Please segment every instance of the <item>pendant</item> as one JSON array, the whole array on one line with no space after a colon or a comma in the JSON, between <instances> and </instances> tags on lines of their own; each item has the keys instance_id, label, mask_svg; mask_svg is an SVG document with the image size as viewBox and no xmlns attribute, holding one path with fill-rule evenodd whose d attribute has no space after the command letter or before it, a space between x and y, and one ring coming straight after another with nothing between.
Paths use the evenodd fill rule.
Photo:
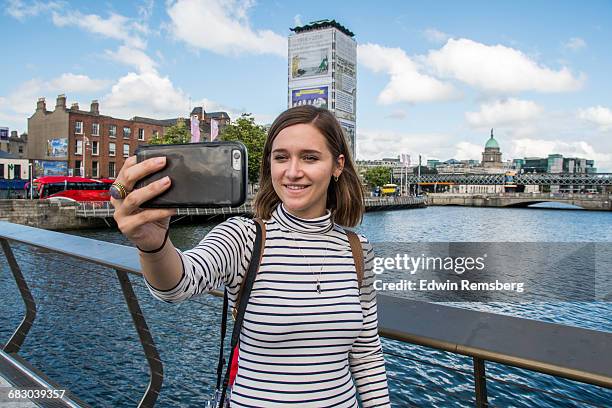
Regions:
<instances>
[{"instance_id":1,"label":"pendant","mask_svg":"<svg viewBox=\"0 0 612 408\"><path fill-rule=\"evenodd\" d=\"M317 282L317 293L319 294L321 293L321 289L320 282Z\"/></svg>"}]
</instances>

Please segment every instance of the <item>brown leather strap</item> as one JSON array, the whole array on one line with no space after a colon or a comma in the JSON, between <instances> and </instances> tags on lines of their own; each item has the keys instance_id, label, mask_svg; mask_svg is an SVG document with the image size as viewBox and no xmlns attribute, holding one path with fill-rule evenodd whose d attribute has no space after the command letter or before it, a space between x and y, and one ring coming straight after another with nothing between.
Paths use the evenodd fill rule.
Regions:
<instances>
[{"instance_id":1,"label":"brown leather strap","mask_svg":"<svg viewBox=\"0 0 612 408\"><path fill-rule=\"evenodd\" d=\"M260 254L259 265L261 265L261 261L263 257L264 247L265 249L266 233L266 225L264 221L260 218L254 218L253 220L259 224L261 228L262 237L261 238L261 247ZM238 293L232 309L232 316L235 321L237 313L237 308L240 303L241 296L243 291L243 287L244 279L243 279ZM253 249L252 253L256 252Z\"/></svg>"},{"instance_id":2,"label":"brown leather strap","mask_svg":"<svg viewBox=\"0 0 612 408\"><path fill-rule=\"evenodd\" d=\"M359 238L356 233L348 229L344 231L346 231L349 241L355 265L357 275L358 283L358 287L361 288L362 283L364 275L364 262L363 251L361 243Z\"/></svg>"}]
</instances>

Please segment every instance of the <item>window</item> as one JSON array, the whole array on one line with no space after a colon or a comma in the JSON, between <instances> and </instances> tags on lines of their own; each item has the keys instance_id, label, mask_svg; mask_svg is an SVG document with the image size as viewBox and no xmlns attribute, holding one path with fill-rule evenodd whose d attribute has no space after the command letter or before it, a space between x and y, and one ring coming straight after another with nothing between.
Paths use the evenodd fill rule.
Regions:
<instances>
[{"instance_id":1,"label":"window","mask_svg":"<svg viewBox=\"0 0 612 408\"><path fill-rule=\"evenodd\" d=\"M20 146L18 147L19 153L23 153L23 146Z\"/></svg>"},{"instance_id":2,"label":"window","mask_svg":"<svg viewBox=\"0 0 612 408\"><path fill-rule=\"evenodd\" d=\"M131 128L127 127L123 127L123 137L126 138L130 138L131 134Z\"/></svg>"},{"instance_id":3,"label":"window","mask_svg":"<svg viewBox=\"0 0 612 408\"><path fill-rule=\"evenodd\" d=\"M4 178L4 164L0 164L0 178Z\"/></svg>"},{"instance_id":4,"label":"window","mask_svg":"<svg viewBox=\"0 0 612 408\"><path fill-rule=\"evenodd\" d=\"M79 160L75 160L75 164L74 173L75 176L80 176L81 174L81 161Z\"/></svg>"},{"instance_id":5,"label":"window","mask_svg":"<svg viewBox=\"0 0 612 408\"><path fill-rule=\"evenodd\" d=\"M144 130L143 128L139 128L138 131L138 140L144 141L145 139L144 134Z\"/></svg>"},{"instance_id":6,"label":"window","mask_svg":"<svg viewBox=\"0 0 612 408\"><path fill-rule=\"evenodd\" d=\"M83 122L81 121L76 121L75 124L75 133L78 134L83 134Z\"/></svg>"},{"instance_id":7,"label":"window","mask_svg":"<svg viewBox=\"0 0 612 408\"><path fill-rule=\"evenodd\" d=\"M108 173L108 177L114 178L115 176L115 162L109 162Z\"/></svg>"},{"instance_id":8,"label":"window","mask_svg":"<svg viewBox=\"0 0 612 408\"><path fill-rule=\"evenodd\" d=\"M153 130L152 135L153 138L157 138L159 135L159 134L158 130Z\"/></svg>"},{"instance_id":9,"label":"window","mask_svg":"<svg viewBox=\"0 0 612 408\"><path fill-rule=\"evenodd\" d=\"M123 155L124 157L128 157L129 156L130 148L129 150L130 145L128 144L124 144L123 147Z\"/></svg>"},{"instance_id":10,"label":"window","mask_svg":"<svg viewBox=\"0 0 612 408\"><path fill-rule=\"evenodd\" d=\"M13 178L16 179L21 179L21 165L17 164L15 164L14 167Z\"/></svg>"},{"instance_id":11,"label":"window","mask_svg":"<svg viewBox=\"0 0 612 408\"><path fill-rule=\"evenodd\" d=\"M109 156L115 156L116 148L115 143L111 143L113 142L109 143Z\"/></svg>"},{"instance_id":12,"label":"window","mask_svg":"<svg viewBox=\"0 0 612 408\"><path fill-rule=\"evenodd\" d=\"M117 126L115 125L110 125L109 128L109 136L115 138L116 136L117 130Z\"/></svg>"},{"instance_id":13,"label":"window","mask_svg":"<svg viewBox=\"0 0 612 408\"><path fill-rule=\"evenodd\" d=\"M82 154L83 142L82 140L76 140L75 149L75 153L76 155L80 155Z\"/></svg>"},{"instance_id":14,"label":"window","mask_svg":"<svg viewBox=\"0 0 612 408\"><path fill-rule=\"evenodd\" d=\"M99 142L97 141L92 141L92 155L99 155L99 151L98 146L99 148Z\"/></svg>"},{"instance_id":15,"label":"window","mask_svg":"<svg viewBox=\"0 0 612 408\"><path fill-rule=\"evenodd\" d=\"M92 126L92 135L95 136L99 136L99 124L97 123L93 123Z\"/></svg>"},{"instance_id":16,"label":"window","mask_svg":"<svg viewBox=\"0 0 612 408\"><path fill-rule=\"evenodd\" d=\"M92 161L92 177L96 178L99 177L98 170L99 170L98 161Z\"/></svg>"}]
</instances>

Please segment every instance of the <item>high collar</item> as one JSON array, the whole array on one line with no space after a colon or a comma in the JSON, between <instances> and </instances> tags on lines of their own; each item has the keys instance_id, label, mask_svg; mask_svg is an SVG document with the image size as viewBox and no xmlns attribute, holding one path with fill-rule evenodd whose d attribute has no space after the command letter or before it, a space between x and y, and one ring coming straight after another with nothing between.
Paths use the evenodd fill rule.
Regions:
<instances>
[{"instance_id":1,"label":"high collar","mask_svg":"<svg viewBox=\"0 0 612 408\"><path fill-rule=\"evenodd\" d=\"M325 233L329 231L333 228L333 224L330 210L326 210L326 214L320 217L310 219L306 219L298 217L289 213L282 202L275 209L272 214L272 218L280 224L283 228L293 232L316 234Z\"/></svg>"}]
</instances>

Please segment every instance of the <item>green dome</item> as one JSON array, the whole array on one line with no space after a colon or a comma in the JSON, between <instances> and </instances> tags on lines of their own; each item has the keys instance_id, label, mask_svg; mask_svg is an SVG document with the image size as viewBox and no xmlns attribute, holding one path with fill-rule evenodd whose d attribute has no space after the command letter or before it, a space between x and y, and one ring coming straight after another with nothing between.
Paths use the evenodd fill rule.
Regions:
<instances>
[{"instance_id":1,"label":"green dome","mask_svg":"<svg viewBox=\"0 0 612 408\"><path fill-rule=\"evenodd\" d=\"M490 148L492 148L499 149L499 145L497 141L495 139L493 135L493 129L491 129L491 133L489 141L488 139L485 145L485 149Z\"/></svg>"},{"instance_id":2,"label":"green dome","mask_svg":"<svg viewBox=\"0 0 612 408\"><path fill-rule=\"evenodd\" d=\"M485 148L495 148L499 149L499 147L498 143L494 138L492 135L491 137L486 143Z\"/></svg>"}]
</instances>

